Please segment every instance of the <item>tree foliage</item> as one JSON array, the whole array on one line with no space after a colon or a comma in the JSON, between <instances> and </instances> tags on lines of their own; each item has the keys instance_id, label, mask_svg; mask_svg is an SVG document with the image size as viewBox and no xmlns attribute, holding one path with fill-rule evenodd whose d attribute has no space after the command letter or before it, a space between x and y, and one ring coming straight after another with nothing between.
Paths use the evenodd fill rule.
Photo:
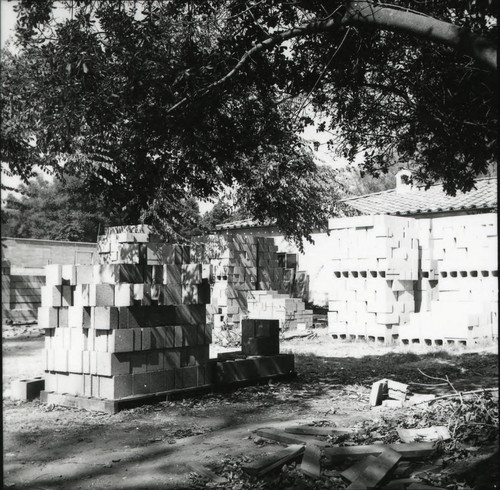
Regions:
<instances>
[{"instance_id":1,"label":"tree foliage","mask_svg":"<svg viewBox=\"0 0 500 490\"><path fill-rule=\"evenodd\" d=\"M352 160L357 152L365 151L365 168L373 174L386 170L394 154L414 167L416 178L427 184L442 180L447 191L468 190L496 155L496 76L490 64L496 34L494 8L488 0L460 0L454 3L397 1L392 5L364 2L305 0L295 2L226 0L165 2L152 0L138 2L75 0L67 3L68 17L53 17L54 1L20 1L17 29L19 54L2 54L2 159L14 173L27 177L37 165L58 174L79 174L98 193L121 206L128 221L144 218L178 232L176 220L183 198L210 199L225 186L237 185L241 205L258 219L273 219L288 236L299 239L324 225L329 204L322 200L324 181L298 133L314 120L304 115L303 107L310 106L328 122L319 128L332 131L332 148ZM425 26L433 24L433 34L425 34ZM395 20L387 25L384 15L389 13Z\"/></svg>"},{"instance_id":2,"label":"tree foliage","mask_svg":"<svg viewBox=\"0 0 500 490\"><path fill-rule=\"evenodd\" d=\"M68 177L63 181L57 180L50 182L38 175L26 185L21 185L19 189L21 195L9 194L5 200L5 204L2 208L2 236L59 240L95 242L98 234L103 232L105 226L129 224L121 220L121 214L119 209L111 207L101 198L88 199L89 188L76 177Z\"/></svg>"}]
</instances>

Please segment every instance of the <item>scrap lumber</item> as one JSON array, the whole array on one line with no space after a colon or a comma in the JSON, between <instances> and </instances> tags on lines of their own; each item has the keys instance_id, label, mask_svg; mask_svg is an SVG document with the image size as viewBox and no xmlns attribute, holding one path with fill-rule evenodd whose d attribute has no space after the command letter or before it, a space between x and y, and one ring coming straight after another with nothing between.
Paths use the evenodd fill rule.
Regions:
<instances>
[{"instance_id":1,"label":"scrap lumber","mask_svg":"<svg viewBox=\"0 0 500 490\"><path fill-rule=\"evenodd\" d=\"M402 408L404 403L403 400L393 399L387 399L382 402L382 407L389 408Z\"/></svg>"},{"instance_id":2,"label":"scrap lumber","mask_svg":"<svg viewBox=\"0 0 500 490\"><path fill-rule=\"evenodd\" d=\"M384 478L398 462L402 456L399 452L395 451L386 445L382 452L375 460L365 467L365 468L358 476L348 488L351 490L357 488L372 488L379 484Z\"/></svg>"},{"instance_id":3,"label":"scrap lumber","mask_svg":"<svg viewBox=\"0 0 500 490\"><path fill-rule=\"evenodd\" d=\"M302 444L302 445L310 443L320 446L324 447L328 445L328 443L318 440L313 437L311 437L300 435L295 435L289 434L283 431L271 428L267 429L257 429L255 432L256 435L279 442L287 444Z\"/></svg>"},{"instance_id":4,"label":"scrap lumber","mask_svg":"<svg viewBox=\"0 0 500 490\"><path fill-rule=\"evenodd\" d=\"M432 394L413 394L409 399L405 401L406 406L407 405L415 405L432 401L436 399L436 395Z\"/></svg>"},{"instance_id":5,"label":"scrap lumber","mask_svg":"<svg viewBox=\"0 0 500 490\"><path fill-rule=\"evenodd\" d=\"M321 474L320 460L321 458L321 449L318 445L314 444L308 444L305 449L300 469L304 474L312 478L316 479L320 478Z\"/></svg>"},{"instance_id":6,"label":"scrap lumber","mask_svg":"<svg viewBox=\"0 0 500 490\"><path fill-rule=\"evenodd\" d=\"M326 436L337 435L352 434L356 432L354 429L348 428L324 427L319 427L303 425L301 426L295 426L287 427L284 429L286 433L318 436Z\"/></svg>"},{"instance_id":7,"label":"scrap lumber","mask_svg":"<svg viewBox=\"0 0 500 490\"><path fill-rule=\"evenodd\" d=\"M435 452L434 442L423 442L422 443L402 444L394 444L386 445L378 444L358 446L332 447L324 449L324 455L330 463L347 459L361 459L367 456L372 455L378 456L383 451L385 447L389 447L393 450L401 453L403 459L422 459L427 457Z\"/></svg>"},{"instance_id":8,"label":"scrap lumber","mask_svg":"<svg viewBox=\"0 0 500 490\"><path fill-rule=\"evenodd\" d=\"M373 383L370 396L370 406L377 406L381 404L385 397L387 393L387 387L388 379L383 379L374 383Z\"/></svg>"},{"instance_id":9,"label":"scrap lumber","mask_svg":"<svg viewBox=\"0 0 500 490\"><path fill-rule=\"evenodd\" d=\"M418 481L412 478L401 478L403 479L398 479L392 480L384 484L384 489L387 490L405 490L409 487L407 486L414 483L419 483Z\"/></svg>"},{"instance_id":10,"label":"scrap lumber","mask_svg":"<svg viewBox=\"0 0 500 490\"><path fill-rule=\"evenodd\" d=\"M419 441L427 441L428 442L440 440L449 440L451 436L448 429L444 426L431 426L433 427L425 428L413 429L397 428L397 431L400 438L404 443L409 443Z\"/></svg>"},{"instance_id":11,"label":"scrap lumber","mask_svg":"<svg viewBox=\"0 0 500 490\"><path fill-rule=\"evenodd\" d=\"M340 473L343 477L351 482L355 481L358 477L368 466L376 461L377 457L373 455L370 455L365 458L358 461Z\"/></svg>"},{"instance_id":12,"label":"scrap lumber","mask_svg":"<svg viewBox=\"0 0 500 490\"><path fill-rule=\"evenodd\" d=\"M208 479L215 483L227 483L227 479L216 474L206 467L200 464L196 463L190 463L186 465L192 470L192 471L196 473L200 476Z\"/></svg>"},{"instance_id":13,"label":"scrap lumber","mask_svg":"<svg viewBox=\"0 0 500 490\"><path fill-rule=\"evenodd\" d=\"M272 455L261 458L254 462L243 466L242 469L249 474L257 476L263 476L274 469L279 467L299 457L304 451L304 446L300 444L295 444L276 452Z\"/></svg>"},{"instance_id":14,"label":"scrap lumber","mask_svg":"<svg viewBox=\"0 0 500 490\"><path fill-rule=\"evenodd\" d=\"M389 379L388 381L387 379L388 397L391 399L400 400L404 401L406 398L408 390L408 385L403 383L397 382Z\"/></svg>"},{"instance_id":15,"label":"scrap lumber","mask_svg":"<svg viewBox=\"0 0 500 490\"><path fill-rule=\"evenodd\" d=\"M290 331L284 332L283 337L286 341L287 340L299 337L306 337L311 336L313 332L310 330L306 330L304 331Z\"/></svg>"}]
</instances>

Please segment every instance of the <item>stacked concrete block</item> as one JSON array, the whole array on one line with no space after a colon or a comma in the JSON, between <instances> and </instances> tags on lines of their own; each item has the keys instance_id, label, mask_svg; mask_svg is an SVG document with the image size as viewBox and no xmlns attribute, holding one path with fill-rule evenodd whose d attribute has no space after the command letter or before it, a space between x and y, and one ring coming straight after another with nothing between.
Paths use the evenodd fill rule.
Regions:
<instances>
[{"instance_id":1,"label":"stacked concrete block","mask_svg":"<svg viewBox=\"0 0 500 490\"><path fill-rule=\"evenodd\" d=\"M279 335L280 327L279 320L272 320L264 319L260 320L248 319L242 320L242 354L250 356L257 356L262 355L267 356L271 356L279 354Z\"/></svg>"},{"instance_id":2,"label":"stacked concrete block","mask_svg":"<svg viewBox=\"0 0 500 490\"><path fill-rule=\"evenodd\" d=\"M50 265L46 267L46 284L42 289L42 306L39 310L39 326L46 330L46 392L115 400L127 397L207 385L212 383L207 365L211 340L211 326L206 326L206 304L209 300L209 283L203 279L202 264L190 263L189 247L161 243L145 226L112 228L99 241L100 264L92 266Z\"/></svg>"},{"instance_id":3,"label":"stacked concrete block","mask_svg":"<svg viewBox=\"0 0 500 490\"><path fill-rule=\"evenodd\" d=\"M398 327L408 321L411 313L415 311L415 300L414 285L418 277L418 264L419 254L418 241L415 237L411 219L388 216L361 216L357 217L330 220L329 226L333 245L331 252L331 287L329 293L329 309L328 318L329 330L334 338L358 338L391 341L398 338Z\"/></svg>"},{"instance_id":4,"label":"stacked concrete block","mask_svg":"<svg viewBox=\"0 0 500 490\"><path fill-rule=\"evenodd\" d=\"M401 336L404 342L424 342L428 344L459 343L470 344L484 337L491 338L497 336L498 298L497 214L490 213L473 215L439 218L418 222L419 231L424 238L422 250L422 291L425 295L431 286L435 293L423 297L419 314L412 315L410 323ZM424 269L430 262L434 271Z\"/></svg>"},{"instance_id":5,"label":"stacked concrete block","mask_svg":"<svg viewBox=\"0 0 500 490\"><path fill-rule=\"evenodd\" d=\"M496 213L417 220L387 216L367 216L331 220L330 226L333 242L333 278L329 304L329 328L334 338L372 338L386 341L398 338L404 342L420 342L440 344L455 342L469 343L483 337L495 336L498 311L498 282Z\"/></svg>"},{"instance_id":6,"label":"stacked concrete block","mask_svg":"<svg viewBox=\"0 0 500 490\"><path fill-rule=\"evenodd\" d=\"M2 261L1 270L2 294L1 293L2 313L2 318L10 309L10 303L11 299L10 294L11 281L10 270L10 265Z\"/></svg>"},{"instance_id":7,"label":"stacked concrete block","mask_svg":"<svg viewBox=\"0 0 500 490\"><path fill-rule=\"evenodd\" d=\"M291 298L286 294L281 294L275 291L251 291L248 296L248 318L257 320L270 319L279 320L280 329L289 330L303 330L312 327L313 319L313 311L305 309L305 303L299 298Z\"/></svg>"},{"instance_id":8,"label":"stacked concrete block","mask_svg":"<svg viewBox=\"0 0 500 490\"><path fill-rule=\"evenodd\" d=\"M259 379L280 376L292 375L295 373L294 364L294 356L291 354L279 354L271 356L255 356L233 360L218 361L216 364L216 372L217 380L222 384L230 385L234 383L238 385L243 382L251 382Z\"/></svg>"},{"instance_id":9,"label":"stacked concrete block","mask_svg":"<svg viewBox=\"0 0 500 490\"><path fill-rule=\"evenodd\" d=\"M278 266L277 249L272 238L236 235L232 236L219 236L197 237L196 242L199 257L209 264L212 281L211 303L208 309L209 317L208 321L213 323L214 328L219 328L226 323L239 326L241 321L248 313L248 304L247 297L250 291L257 289L283 288L283 268Z\"/></svg>"}]
</instances>

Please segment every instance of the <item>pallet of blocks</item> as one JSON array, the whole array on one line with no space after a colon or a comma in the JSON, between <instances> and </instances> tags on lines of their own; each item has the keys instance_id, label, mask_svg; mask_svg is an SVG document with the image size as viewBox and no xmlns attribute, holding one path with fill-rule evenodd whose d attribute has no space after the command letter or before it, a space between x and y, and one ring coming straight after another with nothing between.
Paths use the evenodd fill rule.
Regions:
<instances>
[{"instance_id":1,"label":"pallet of blocks","mask_svg":"<svg viewBox=\"0 0 500 490\"><path fill-rule=\"evenodd\" d=\"M280 289L284 288L283 275L283 268L278 266L277 249L272 238L268 238L239 235L222 236L196 237L196 243L205 247L205 257L209 262L212 269L213 279L211 303L208 309L214 328L218 329L227 324L238 327L243 317L248 314L247 294L254 289L268 289L275 288Z\"/></svg>"},{"instance_id":2,"label":"pallet of blocks","mask_svg":"<svg viewBox=\"0 0 500 490\"><path fill-rule=\"evenodd\" d=\"M38 311L39 327L45 329L45 390L41 395L41 401L103 411L116 411L116 401L137 398L174 391L197 388L213 384L213 374L209 366L209 346L211 342L211 326L206 324L206 304L210 302L210 284L203 277L203 264L190 262L190 251L188 246L161 243L158 238L146 225L109 228L98 243L99 265L50 265L46 267L46 284L42 289L42 306Z\"/></svg>"},{"instance_id":3,"label":"pallet of blocks","mask_svg":"<svg viewBox=\"0 0 500 490\"><path fill-rule=\"evenodd\" d=\"M483 338L491 339L497 336L498 304L498 282L497 235L496 216L491 213L465 216L457 216L428 220L419 220L422 236L428 235L422 243L422 279L416 284L422 295L419 313L411 315L410 321L402 332L401 339L406 343L422 343L440 345L449 343L472 344ZM432 258L432 270L429 270L429 263Z\"/></svg>"},{"instance_id":4,"label":"pallet of blocks","mask_svg":"<svg viewBox=\"0 0 500 490\"><path fill-rule=\"evenodd\" d=\"M248 318L257 320L260 319L272 319L279 320L279 325L282 330L305 330L311 328L313 323L313 311L305 309L305 303L299 298L292 298L287 294L281 294L275 291L250 291L248 297Z\"/></svg>"},{"instance_id":5,"label":"pallet of blocks","mask_svg":"<svg viewBox=\"0 0 500 490\"><path fill-rule=\"evenodd\" d=\"M332 244L331 254L332 284L329 294L329 306L328 319L329 331L334 339L366 339L390 342L398 339L400 325L407 323L411 313L415 311L415 297L414 286L418 276L419 249L412 219L407 218L379 215L332 219L328 222Z\"/></svg>"}]
</instances>

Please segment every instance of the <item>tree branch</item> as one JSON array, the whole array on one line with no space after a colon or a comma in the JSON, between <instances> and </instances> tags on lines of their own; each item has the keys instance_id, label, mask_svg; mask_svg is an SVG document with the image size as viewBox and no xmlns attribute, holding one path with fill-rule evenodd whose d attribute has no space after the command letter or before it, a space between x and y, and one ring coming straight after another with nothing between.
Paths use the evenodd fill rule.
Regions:
<instances>
[{"instance_id":1,"label":"tree branch","mask_svg":"<svg viewBox=\"0 0 500 490\"><path fill-rule=\"evenodd\" d=\"M339 24L338 20L331 18L325 21L316 21L287 30L275 32L274 34L254 46L249 50L245 52L233 69L232 69L224 76L206 87L199 95L205 95L211 90L223 84L237 72L248 60L254 54L271 48L280 44L289 39L297 37L325 31ZM189 97L185 97L170 108L168 112L171 112L186 102Z\"/></svg>"},{"instance_id":2,"label":"tree branch","mask_svg":"<svg viewBox=\"0 0 500 490\"><path fill-rule=\"evenodd\" d=\"M492 41L452 24L415 12L375 4L369 1L351 1L347 3L345 15L342 20L343 25L367 25L395 32L402 32L448 46L470 56L493 70L497 69L497 47Z\"/></svg>"}]
</instances>

